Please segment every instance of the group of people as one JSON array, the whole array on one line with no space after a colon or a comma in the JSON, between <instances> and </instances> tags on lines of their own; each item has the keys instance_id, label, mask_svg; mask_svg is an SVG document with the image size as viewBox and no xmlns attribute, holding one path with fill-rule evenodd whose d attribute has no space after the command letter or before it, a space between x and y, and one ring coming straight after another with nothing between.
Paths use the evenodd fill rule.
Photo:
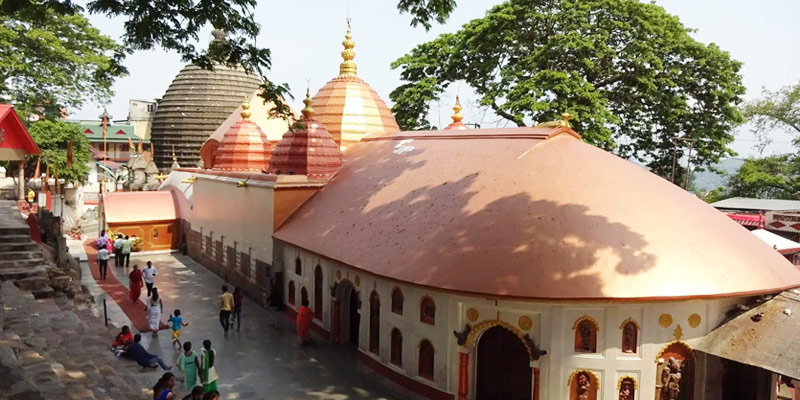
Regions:
<instances>
[{"instance_id":1,"label":"group of people","mask_svg":"<svg viewBox=\"0 0 800 400\"><path fill-rule=\"evenodd\" d=\"M108 263L112 249L115 257L115 267L130 267L130 255L132 248L132 241L130 237L126 235L118 234L116 238L112 241L107 232L103 229L100 236L97 240L98 260L100 276L101 280L105 280L107 275Z\"/></svg>"},{"instance_id":2,"label":"group of people","mask_svg":"<svg viewBox=\"0 0 800 400\"><path fill-rule=\"evenodd\" d=\"M219 297L218 305L220 310L219 317L220 323L224 330L225 335L227 335L228 331L233 328L233 324L237 323L237 331L240 331L241 325L241 312L242 308L243 294L239 286L235 288L233 294L229 293L227 285L222 285L222 293Z\"/></svg>"}]
</instances>

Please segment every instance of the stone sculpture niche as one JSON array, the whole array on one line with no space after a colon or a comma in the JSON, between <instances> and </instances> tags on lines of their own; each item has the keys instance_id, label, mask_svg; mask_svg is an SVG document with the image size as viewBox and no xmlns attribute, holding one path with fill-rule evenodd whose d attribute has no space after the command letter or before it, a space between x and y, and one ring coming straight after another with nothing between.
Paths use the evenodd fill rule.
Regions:
<instances>
[{"instance_id":1,"label":"stone sculpture niche","mask_svg":"<svg viewBox=\"0 0 800 400\"><path fill-rule=\"evenodd\" d=\"M159 172L157 167L150 156L148 161L142 153L133 153L125 166L128 171L128 179L123 186L125 190L132 191L150 191L157 190L160 185L157 179Z\"/></svg>"}]
</instances>

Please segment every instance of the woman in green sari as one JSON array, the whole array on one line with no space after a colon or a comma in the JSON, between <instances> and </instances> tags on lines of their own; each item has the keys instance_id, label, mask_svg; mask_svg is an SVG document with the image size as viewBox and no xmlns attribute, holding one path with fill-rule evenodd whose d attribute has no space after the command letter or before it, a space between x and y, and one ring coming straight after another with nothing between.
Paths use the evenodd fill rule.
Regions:
<instances>
[{"instance_id":1,"label":"woman in green sari","mask_svg":"<svg viewBox=\"0 0 800 400\"><path fill-rule=\"evenodd\" d=\"M211 348L211 341L207 339L203 341L203 348L201 352L201 381L206 392L219 390L217 388L217 382L218 376L215 367L215 350Z\"/></svg>"},{"instance_id":2,"label":"woman in green sari","mask_svg":"<svg viewBox=\"0 0 800 400\"><path fill-rule=\"evenodd\" d=\"M184 385L186 389L191 390L196 386L198 376L200 372L200 361L196 352L192 350L191 342L186 341L183 345L184 352L180 354L177 363L178 368L183 372L185 376Z\"/></svg>"}]
</instances>

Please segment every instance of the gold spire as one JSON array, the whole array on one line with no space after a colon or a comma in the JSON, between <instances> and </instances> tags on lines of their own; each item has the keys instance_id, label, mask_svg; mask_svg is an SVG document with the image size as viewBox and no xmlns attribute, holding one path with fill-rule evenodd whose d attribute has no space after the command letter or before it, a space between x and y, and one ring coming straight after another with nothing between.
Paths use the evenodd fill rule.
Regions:
<instances>
[{"instance_id":1,"label":"gold spire","mask_svg":"<svg viewBox=\"0 0 800 400\"><path fill-rule=\"evenodd\" d=\"M177 161L176 153L175 151L175 147L176 146L172 145L172 157L173 161Z\"/></svg>"},{"instance_id":2,"label":"gold spire","mask_svg":"<svg viewBox=\"0 0 800 400\"><path fill-rule=\"evenodd\" d=\"M242 105L242 110L240 114L243 120L249 119L251 115L251 113L249 109L250 107L247 97L246 96Z\"/></svg>"},{"instance_id":3,"label":"gold spire","mask_svg":"<svg viewBox=\"0 0 800 400\"><path fill-rule=\"evenodd\" d=\"M302 113L305 119L309 119L313 118L314 110L312 106L311 107L312 101L308 87L306 93L306 98L302 101L305 105L304 109L303 107Z\"/></svg>"},{"instance_id":4,"label":"gold spire","mask_svg":"<svg viewBox=\"0 0 800 400\"><path fill-rule=\"evenodd\" d=\"M453 108L454 113L451 117L453 121L453 123L460 123L463 118L462 114L459 112L463 109L460 103L459 97L457 94L455 104Z\"/></svg>"},{"instance_id":5,"label":"gold spire","mask_svg":"<svg viewBox=\"0 0 800 400\"><path fill-rule=\"evenodd\" d=\"M355 53L353 49L355 45L354 41L352 39L350 23L349 17L347 20L347 32L344 40L342 43L345 49L340 53L344 61L340 65L340 77L345 76L355 76L357 72L357 67L354 61Z\"/></svg>"}]
</instances>

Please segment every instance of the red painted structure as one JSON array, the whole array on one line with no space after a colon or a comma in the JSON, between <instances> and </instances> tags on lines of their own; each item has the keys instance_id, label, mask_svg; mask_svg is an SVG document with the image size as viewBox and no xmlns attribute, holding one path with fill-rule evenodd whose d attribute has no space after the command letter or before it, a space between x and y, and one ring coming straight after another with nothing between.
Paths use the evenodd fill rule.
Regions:
<instances>
[{"instance_id":1,"label":"red painted structure","mask_svg":"<svg viewBox=\"0 0 800 400\"><path fill-rule=\"evenodd\" d=\"M249 105L245 103L241 112L242 120L233 125L223 137L213 161L213 169L223 171L251 171L258 172L267 169L272 152L271 145L267 137L257 124L250 119Z\"/></svg>"},{"instance_id":2,"label":"red painted structure","mask_svg":"<svg viewBox=\"0 0 800 400\"><path fill-rule=\"evenodd\" d=\"M284 134L282 139L276 146L272 154L269 169L269 173L282 174L306 175L310 177L329 177L336 173L342 165L342 154L333 138L321 123L313 118L313 109L310 105L312 100L307 97L305 101L307 107L303 109L303 118L294 129L291 129Z\"/></svg>"},{"instance_id":3,"label":"red painted structure","mask_svg":"<svg viewBox=\"0 0 800 400\"><path fill-rule=\"evenodd\" d=\"M39 154L39 149L27 131L19 117L14 110L13 106L5 104L0 104L0 160L24 160L25 155L34 155ZM18 158L12 158L15 153Z\"/></svg>"}]
</instances>

